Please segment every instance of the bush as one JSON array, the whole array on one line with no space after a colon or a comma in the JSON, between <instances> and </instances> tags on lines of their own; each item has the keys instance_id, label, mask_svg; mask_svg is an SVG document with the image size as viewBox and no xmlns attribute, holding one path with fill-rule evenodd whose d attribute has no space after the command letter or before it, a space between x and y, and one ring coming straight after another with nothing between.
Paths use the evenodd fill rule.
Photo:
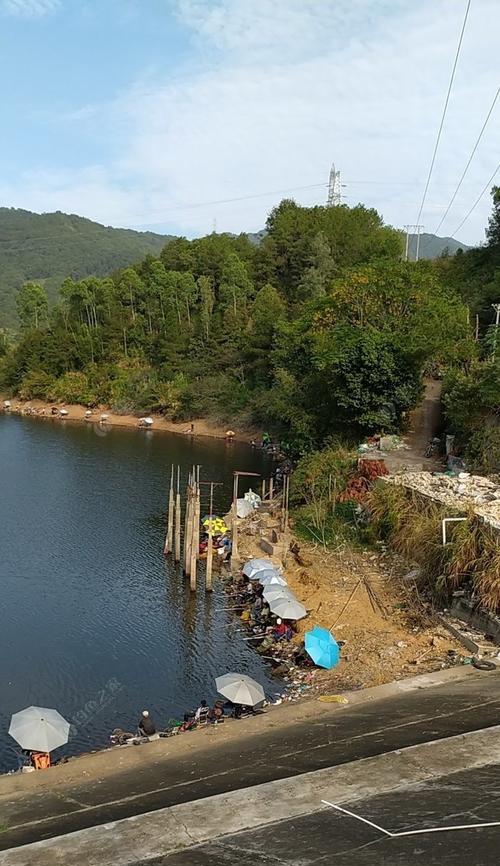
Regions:
<instances>
[{"instance_id":1,"label":"bush","mask_svg":"<svg viewBox=\"0 0 500 866\"><path fill-rule=\"evenodd\" d=\"M339 442L333 442L330 446L320 451L314 452L302 458L298 463L292 478L290 496L292 504L309 504L315 499L326 499L331 502L345 489L349 475L355 470L357 463L357 455L346 445Z\"/></svg>"},{"instance_id":2,"label":"bush","mask_svg":"<svg viewBox=\"0 0 500 866\"><path fill-rule=\"evenodd\" d=\"M474 472L482 474L490 474L500 472L500 425L496 423L493 420L474 433L469 442L466 449L466 454L467 466Z\"/></svg>"},{"instance_id":3,"label":"bush","mask_svg":"<svg viewBox=\"0 0 500 866\"><path fill-rule=\"evenodd\" d=\"M355 469L357 460L356 455L343 445L336 443L323 450L315 452L300 460L292 477L290 495L291 503L300 506L296 514L297 528L300 533L326 546L333 543L338 544L355 538L355 524L350 513L350 519L346 520L345 505L338 502L338 495L345 489L349 474Z\"/></svg>"},{"instance_id":4,"label":"bush","mask_svg":"<svg viewBox=\"0 0 500 866\"><path fill-rule=\"evenodd\" d=\"M43 400L52 400L54 394L56 381L54 377L42 371L33 371L24 377L18 390L19 399L26 400L38 399Z\"/></svg>"},{"instance_id":5,"label":"bush","mask_svg":"<svg viewBox=\"0 0 500 866\"><path fill-rule=\"evenodd\" d=\"M82 372L68 372L56 380L53 391L53 398L60 402L80 404L88 406L93 406L97 404L98 400L98 396L90 387L86 374Z\"/></svg>"}]
</instances>

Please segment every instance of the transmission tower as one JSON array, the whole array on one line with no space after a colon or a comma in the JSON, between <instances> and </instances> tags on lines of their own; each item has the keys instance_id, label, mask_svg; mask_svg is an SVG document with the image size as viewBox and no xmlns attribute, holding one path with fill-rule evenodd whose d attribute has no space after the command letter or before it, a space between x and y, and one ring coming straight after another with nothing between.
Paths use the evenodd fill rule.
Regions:
<instances>
[{"instance_id":1,"label":"transmission tower","mask_svg":"<svg viewBox=\"0 0 500 866\"><path fill-rule=\"evenodd\" d=\"M332 163L329 178L327 206L337 206L341 204L341 173L335 169L335 164Z\"/></svg>"}]
</instances>

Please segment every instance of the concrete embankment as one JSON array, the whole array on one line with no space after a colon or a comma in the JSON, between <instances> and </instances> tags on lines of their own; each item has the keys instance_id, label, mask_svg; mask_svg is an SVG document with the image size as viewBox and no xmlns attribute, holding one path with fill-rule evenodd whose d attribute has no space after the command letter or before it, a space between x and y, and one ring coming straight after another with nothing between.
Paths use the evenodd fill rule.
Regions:
<instances>
[{"instance_id":1,"label":"concrete embankment","mask_svg":"<svg viewBox=\"0 0 500 866\"><path fill-rule=\"evenodd\" d=\"M498 723L500 708L500 672L481 673L468 666L349 694L350 704L338 706L311 701L298 705L279 707L265 715L240 722L234 721L202 732L183 735L136 748L119 748L80 758L58 768L25 776L3 777L0 781L0 847L6 849L150 811L196 800L357 760L435 739L455 736Z\"/></svg>"},{"instance_id":2,"label":"concrete embankment","mask_svg":"<svg viewBox=\"0 0 500 866\"><path fill-rule=\"evenodd\" d=\"M253 828L260 829L276 822L297 818L331 808L324 803L347 804L432 780L438 777L500 763L500 726L434 741L334 767L320 770L190 802L40 842L0 854L0 866L68 866L128 866L132 864L154 862L172 852Z\"/></svg>"}]
</instances>

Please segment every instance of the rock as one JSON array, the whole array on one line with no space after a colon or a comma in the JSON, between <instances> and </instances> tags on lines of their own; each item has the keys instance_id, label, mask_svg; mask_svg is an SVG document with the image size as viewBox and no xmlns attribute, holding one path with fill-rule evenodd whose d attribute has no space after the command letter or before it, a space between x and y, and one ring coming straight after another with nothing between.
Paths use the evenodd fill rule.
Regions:
<instances>
[{"instance_id":1,"label":"rock","mask_svg":"<svg viewBox=\"0 0 500 866\"><path fill-rule=\"evenodd\" d=\"M399 649L405 648L408 646L407 643L401 640L396 643L396 647L401 648Z\"/></svg>"},{"instance_id":2,"label":"rock","mask_svg":"<svg viewBox=\"0 0 500 866\"><path fill-rule=\"evenodd\" d=\"M421 574L421 570L418 566L406 573L403 577L403 582L408 584L412 584L418 580Z\"/></svg>"}]
</instances>

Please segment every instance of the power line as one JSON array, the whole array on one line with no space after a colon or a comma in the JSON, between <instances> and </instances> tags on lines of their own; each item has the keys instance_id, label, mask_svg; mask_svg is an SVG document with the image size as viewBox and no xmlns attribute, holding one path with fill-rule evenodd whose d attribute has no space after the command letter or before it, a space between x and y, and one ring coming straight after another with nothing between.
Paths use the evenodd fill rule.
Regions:
<instances>
[{"instance_id":1,"label":"power line","mask_svg":"<svg viewBox=\"0 0 500 866\"><path fill-rule=\"evenodd\" d=\"M456 235L471 215L492 183L496 175L500 169L500 164L499 162L493 173L485 185L480 194L466 215L450 237L456 239Z\"/></svg>"},{"instance_id":2,"label":"power line","mask_svg":"<svg viewBox=\"0 0 500 866\"><path fill-rule=\"evenodd\" d=\"M420 221L432 175L433 170L438 149L443 128L448 106L457 66L462 44L464 34L471 4L471 0L468 0L459 40L447 93L440 124L434 149L427 179L416 223L420 223Z\"/></svg>"},{"instance_id":3,"label":"power line","mask_svg":"<svg viewBox=\"0 0 500 866\"><path fill-rule=\"evenodd\" d=\"M254 199L271 195L279 195L291 192L305 190L322 187L325 188L329 185L324 182L277 190L273 190L221 200L216 200L180 205L175 205L162 212L167 214L173 211L189 209L195 209L209 206L232 203ZM154 223L145 223L143 225L150 225Z\"/></svg>"},{"instance_id":4,"label":"power line","mask_svg":"<svg viewBox=\"0 0 500 866\"><path fill-rule=\"evenodd\" d=\"M434 235L438 232L446 218L451 208L460 189L482 137L494 108L500 92L500 88L498 88L495 95L492 103L482 127L469 158L448 206L437 227L434 231Z\"/></svg>"}]
</instances>

